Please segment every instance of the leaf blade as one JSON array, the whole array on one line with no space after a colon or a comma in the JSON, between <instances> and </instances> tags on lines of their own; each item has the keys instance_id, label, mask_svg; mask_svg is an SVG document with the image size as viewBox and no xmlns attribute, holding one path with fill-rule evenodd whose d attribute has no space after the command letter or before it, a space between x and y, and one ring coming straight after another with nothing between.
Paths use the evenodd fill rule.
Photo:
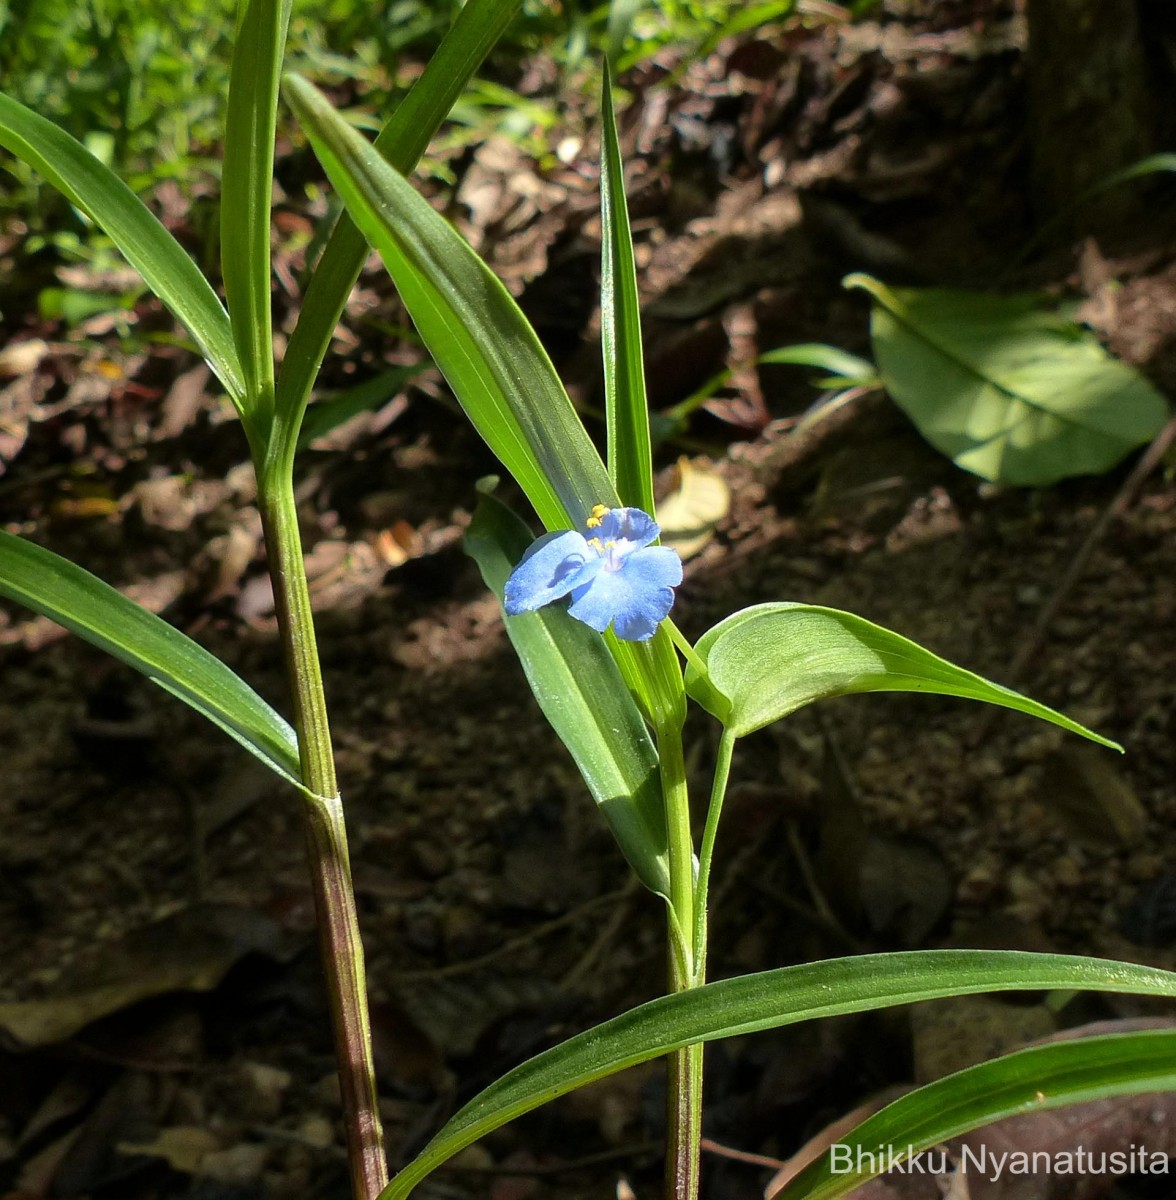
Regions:
<instances>
[{"instance_id":1,"label":"leaf blade","mask_svg":"<svg viewBox=\"0 0 1176 1200\"><path fill-rule=\"evenodd\" d=\"M695 649L709 670L707 679L688 667L687 691L739 737L754 731L819 698L879 691L913 691L980 700L1042 719L1115 750L1123 748L1050 708L944 660L913 641L855 615L821 606L783 602L754 605L720 622L700 638Z\"/></svg>"},{"instance_id":2,"label":"leaf blade","mask_svg":"<svg viewBox=\"0 0 1176 1200\"><path fill-rule=\"evenodd\" d=\"M205 358L240 411L245 386L227 314L206 278L172 236L125 183L65 131L0 92L0 145L34 168L72 203L103 229L151 289L187 329Z\"/></svg>"},{"instance_id":3,"label":"leaf blade","mask_svg":"<svg viewBox=\"0 0 1176 1200\"><path fill-rule=\"evenodd\" d=\"M503 285L460 237L374 148L344 122L317 90L296 76L287 76L287 96L326 170L364 236L379 251L428 349L481 435L525 491L546 527L553 529L581 527L596 504L617 505L616 493L541 344Z\"/></svg>"},{"instance_id":4,"label":"leaf blade","mask_svg":"<svg viewBox=\"0 0 1176 1200\"><path fill-rule=\"evenodd\" d=\"M942 997L992 991L1066 988L1176 996L1176 974L1119 962L1022 952L950 950L868 955L817 962L721 981L651 1001L574 1037L510 1071L462 1108L381 1194L380 1200L401 1200L437 1166L486 1133L556 1097L627 1067L693 1044L809 1020Z\"/></svg>"},{"instance_id":5,"label":"leaf blade","mask_svg":"<svg viewBox=\"0 0 1176 1200\"><path fill-rule=\"evenodd\" d=\"M1166 419L1168 407L1162 396L1133 368L1109 356L1092 336L1060 316L1042 310L1037 296L1026 295L1002 297L943 289L892 289L866 275L850 275L844 286L866 289L872 297L871 334L876 360L888 392L928 441L963 468L987 479L1015 486L1043 486L1069 476L1107 471L1132 449L1152 439Z\"/></svg>"},{"instance_id":6,"label":"leaf blade","mask_svg":"<svg viewBox=\"0 0 1176 1200\"><path fill-rule=\"evenodd\" d=\"M669 893L668 844L658 767L658 756L640 714L602 638L555 607L504 619L506 629L539 706L575 761L593 797L630 865L649 890L667 897ZM527 526L483 486L477 509L464 538L466 551L475 559L486 583L502 601L503 588L512 568L532 541Z\"/></svg>"},{"instance_id":7,"label":"leaf blade","mask_svg":"<svg viewBox=\"0 0 1176 1200\"><path fill-rule=\"evenodd\" d=\"M298 747L294 731L269 705L223 663L179 631L77 565L33 543L0 530L0 594L41 613L144 674L209 719L289 782L301 789Z\"/></svg>"},{"instance_id":8,"label":"leaf blade","mask_svg":"<svg viewBox=\"0 0 1176 1200\"><path fill-rule=\"evenodd\" d=\"M966 1069L925 1086L893 1102L837 1140L849 1152L851 1167L833 1173L830 1156L824 1154L775 1195L782 1200L833 1200L881 1172L856 1169L858 1147L865 1151L887 1146L912 1147L916 1154L958 1135L1010 1116L1052 1109L1109 1097L1176 1089L1176 1031L1156 1030L1078 1039L1028 1048Z\"/></svg>"},{"instance_id":9,"label":"leaf blade","mask_svg":"<svg viewBox=\"0 0 1176 1200\"><path fill-rule=\"evenodd\" d=\"M222 275L235 344L245 378L248 418L260 434L268 435L273 410L274 382L271 283L271 215L274 151L279 81L292 0L242 0L231 71L225 128L221 207L221 251Z\"/></svg>"},{"instance_id":10,"label":"leaf blade","mask_svg":"<svg viewBox=\"0 0 1176 1200\"><path fill-rule=\"evenodd\" d=\"M519 10L523 0L468 0L421 76L376 138L375 146L394 167L405 174L410 173L451 108L488 53ZM341 213L313 273L277 379L276 415L281 427L285 453L292 456L301 421L318 371L368 251L368 244L349 214Z\"/></svg>"},{"instance_id":11,"label":"leaf blade","mask_svg":"<svg viewBox=\"0 0 1176 1200\"><path fill-rule=\"evenodd\" d=\"M608 469L621 503L654 513L652 450L644 373L639 297L619 138L616 123L610 71L606 61L602 72L601 201L602 241L601 282L601 339L605 387Z\"/></svg>"}]
</instances>

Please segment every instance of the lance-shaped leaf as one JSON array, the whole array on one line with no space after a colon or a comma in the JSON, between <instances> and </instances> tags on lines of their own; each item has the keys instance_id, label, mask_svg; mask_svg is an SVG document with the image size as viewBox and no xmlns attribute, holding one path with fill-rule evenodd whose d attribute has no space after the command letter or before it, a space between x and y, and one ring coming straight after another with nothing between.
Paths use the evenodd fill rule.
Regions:
<instances>
[{"instance_id":1,"label":"lance-shaped leaf","mask_svg":"<svg viewBox=\"0 0 1176 1200\"><path fill-rule=\"evenodd\" d=\"M547 529L580 528L595 505L618 506L618 498L602 462L535 333L504 286L461 237L396 170L305 81L289 74L284 82L287 97L332 182L364 236L378 250L428 350L481 435L524 490Z\"/></svg>"},{"instance_id":2,"label":"lance-shaped leaf","mask_svg":"<svg viewBox=\"0 0 1176 1200\"><path fill-rule=\"evenodd\" d=\"M618 506L619 500L608 474L538 337L502 284L460 236L308 82L288 74L285 92L330 178L362 233L377 248L422 338L475 427L527 495L547 530L580 529L595 505ZM647 644L614 646L614 654L628 683L659 732L680 726L684 707L680 670L667 634L661 629Z\"/></svg>"},{"instance_id":3,"label":"lance-shaped leaf","mask_svg":"<svg viewBox=\"0 0 1176 1200\"><path fill-rule=\"evenodd\" d=\"M867 276L851 275L845 285L867 289L875 301L871 319L872 347L887 391L931 443L965 469L984 478L1011 485L1043 486L1069 476L1106 471L1131 450L1154 437L1167 418L1167 403L1137 370L1109 356L1093 335L1055 313L1043 310L1038 297L1030 295L996 296L942 289L892 289Z\"/></svg>"},{"instance_id":4,"label":"lance-shaped leaf","mask_svg":"<svg viewBox=\"0 0 1176 1200\"><path fill-rule=\"evenodd\" d=\"M222 176L221 217L222 272L234 338L246 383L246 404L259 431L268 432L273 410L274 376L271 306L271 214L275 128L280 75L292 0L241 0L229 90Z\"/></svg>"},{"instance_id":5,"label":"lance-shaped leaf","mask_svg":"<svg viewBox=\"0 0 1176 1200\"><path fill-rule=\"evenodd\" d=\"M669 895L667 835L656 752L641 716L602 638L560 609L551 607L503 620L537 702L575 762L627 860L646 886L658 894ZM533 540L526 525L482 486L478 506L464 540L467 552L476 560L487 585L501 598L509 573Z\"/></svg>"},{"instance_id":6,"label":"lance-shaped leaf","mask_svg":"<svg viewBox=\"0 0 1176 1200\"><path fill-rule=\"evenodd\" d=\"M403 174L410 174L434 134L494 44L521 7L521 0L468 0L418 80L375 140L375 148ZM299 425L319 367L368 252L368 245L348 214L340 214L311 277L278 377L276 407L286 456L292 455Z\"/></svg>"},{"instance_id":7,"label":"lance-shaped leaf","mask_svg":"<svg viewBox=\"0 0 1176 1200\"><path fill-rule=\"evenodd\" d=\"M909 1146L915 1155L958 1135L1002 1119L1122 1095L1176 1090L1176 1030L1151 1031L1084 1038L1033 1047L957 1072L900 1098L837 1139L837 1164L825 1153L775 1195L782 1200L831 1200L845 1194L887 1168L886 1146L903 1155Z\"/></svg>"},{"instance_id":8,"label":"lance-shaped leaf","mask_svg":"<svg viewBox=\"0 0 1176 1200\"><path fill-rule=\"evenodd\" d=\"M462 1108L383 1192L380 1200L403 1200L426 1175L473 1141L548 1101L628 1067L699 1042L740 1035L809 1020L950 996L1012 990L1071 989L1176 996L1176 974L1137 965L1096 959L1003 951L950 950L868 955L807 964L733 978L657 999L578 1035L522 1064L498 1080Z\"/></svg>"},{"instance_id":9,"label":"lance-shaped leaf","mask_svg":"<svg viewBox=\"0 0 1176 1200\"><path fill-rule=\"evenodd\" d=\"M223 663L185 635L77 565L37 545L0 531L0 593L51 619L134 668L211 720L285 779L301 788L298 747L294 732L285 720Z\"/></svg>"},{"instance_id":10,"label":"lance-shaped leaf","mask_svg":"<svg viewBox=\"0 0 1176 1200\"><path fill-rule=\"evenodd\" d=\"M737 736L744 736L818 699L868 692L921 692L965 698L1005 707L1045 720L1100 744L1121 750L1120 746L1046 706L947 662L910 640L853 614L819 606L783 602L757 605L732 615L708 631L697 643L696 652L707 666L708 678L687 667L687 692Z\"/></svg>"},{"instance_id":11,"label":"lance-shaped leaf","mask_svg":"<svg viewBox=\"0 0 1176 1200\"><path fill-rule=\"evenodd\" d=\"M66 132L7 96L0 94L0 145L31 166L71 202L102 228L155 294L187 328L202 353L240 411L245 385L226 313L206 278L162 224L115 174Z\"/></svg>"},{"instance_id":12,"label":"lance-shaped leaf","mask_svg":"<svg viewBox=\"0 0 1176 1200\"><path fill-rule=\"evenodd\" d=\"M601 342L603 358L609 472L622 503L653 514L654 506L650 428L645 385L639 300L633 247L625 193L623 165L614 111L610 71L604 64L601 106L601 211L602 235L601 292Z\"/></svg>"}]
</instances>

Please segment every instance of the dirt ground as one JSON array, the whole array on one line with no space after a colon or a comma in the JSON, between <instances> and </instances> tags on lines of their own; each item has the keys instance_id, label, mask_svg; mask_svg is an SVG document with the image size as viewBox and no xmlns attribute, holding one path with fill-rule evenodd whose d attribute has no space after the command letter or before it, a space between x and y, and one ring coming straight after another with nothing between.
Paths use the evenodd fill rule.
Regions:
<instances>
[{"instance_id":1,"label":"dirt ground","mask_svg":"<svg viewBox=\"0 0 1176 1200\"><path fill-rule=\"evenodd\" d=\"M1065 573L1130 478L1137 454L1110 473L1037 491L997 489L953 467L876 393L797 437L796 418L815 398L802 370L749 366L758 351L817 340L868 353L866 301L838 286L847 269L955 286L991 286L1028 236L1020 28L1011 6L931 5L850 28L805 21L727 44L665 89L656 64L635 73L624 121L655 410L666 410L727 364L733 379L659 454L664 492L680 455L726 480L733 499L714 536L688 563L674 616L692 638L738 607L778 598L845 607L1060 709L1126 746L1122 759L1026 718L922 696L831 701L745 740L737 757L716 863L712 977L862 950L955 945L1072 950L1176 967L1175 645L1176 495L1171 456L1126 493L1074 582ZM347 1188L297 801L233 745L133 672L10 606L0 620L5 778L0 797L0 1196L340 1197ZM472 1093L528 1054L660 992L665 955L658 903L638 890L526 688L490 598L459 543L478 479L495 467L428 371L376 413L358 417L306 452L299 493L369 970L390 1156L402 1162ZM0 519L123 588L224 658L279 707L287 707L243 439L201 369L176 348L128 355L113 330L21 327L6 304L8 339L45 342L29 368L2 382ZM707 1135L722 1146L777 1159L881 1087L936 1075L1066 1025L1157 1012L1133 1001L1076 999L1059 1012L1026 998L925 1007L738 1040L708 1052ZM591 138L545 171L499 140L462 159L451 210L539 326L578 401L590 412L597 396L595 152ZM657 1192L663 1082L654 1065L598 1086L499 1132L421 1188L433 1196L508 1199ZM1090 300L1107 344L1170 395L1176 383L1176 241L1159 229L1048 248L1014 282ZM326 382L336 387L411 360L412 350L380 332L390 288L374 266L363 278ZM707 1197L759 1196L770 1167L707 1156ZM696 796L706 792L718 730L701 714L688 727Z\"/></svg>"}]
</instances>

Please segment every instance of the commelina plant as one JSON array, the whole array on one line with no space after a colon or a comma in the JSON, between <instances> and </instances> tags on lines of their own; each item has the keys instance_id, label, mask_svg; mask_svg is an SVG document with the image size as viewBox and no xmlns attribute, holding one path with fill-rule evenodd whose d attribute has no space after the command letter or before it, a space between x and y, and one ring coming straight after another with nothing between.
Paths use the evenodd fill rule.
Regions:
<instances>
[{"instance_id":1,"label":"commelina plant","mask_svg":"<svg viewBox=\"0 0 1176 1200\"><path fill-rule=\"evenodd\" d=\"M1000 704L1111 745L1059 713L953 665L856 615L796 602L760 604L729 616L691 645L667 616L681 568L673 552L658 546L636 283L611 89L605 72L601 115L602 299L608 453L602 462L539 341L500 282L405 178L490 47L516 13L518 0L469 0L424 73L371 145L304 79L282 73L289 0L241 0L225 125L221 228L224 302L162 225L120 180L60 128L0 95L0 144L32 166L105 231L183 325L238 410L254 466L291 692L291 725L212 655L90 574L40 546L0 532L0 593L51 617L135 667L202 713L285 779L302 798L338 1063L352 1189L356 1200L398 1200L461 1148L520 1114L629 1065L664 1056L668 1064L667 1194L677 1200L698 1195L704 1042L787 1024L952 995L1001 990L1084 989L1176 997L1176 975L1132 964L1056 955L960 950L857 955L707 983L708 882L726 786L738 739L824 697L875 691L919 691ZM506 629L538 702L571 753L597 806L637 876L664 906L668 932L668 994L557 1045L507 1073L454 1115L414 1159L388 1179L372 1065L363 960L293 493L297 439L316 376L369 244L378 250L423 339L471 421L521 488L548 534L539 541L484 480L465 546L504 605ZM900 1145L916 1151L1004 1115L1101 1097L1176 1088L1176 1033L1161 1029L1029 1048L910 1093L841 1139L849 1148ZM271 324L270 212L276 113L283 91L346 208L326 240L280 367L274 360ZM720 727L713 784L699 840L691 823L682 733L688 698L702 707ZM861 1182L873 1157L853 1155L864 1168L836 1174L820 1161L790 1182L787 1197L837 1197Z\"/></svg>"}]
</instances>

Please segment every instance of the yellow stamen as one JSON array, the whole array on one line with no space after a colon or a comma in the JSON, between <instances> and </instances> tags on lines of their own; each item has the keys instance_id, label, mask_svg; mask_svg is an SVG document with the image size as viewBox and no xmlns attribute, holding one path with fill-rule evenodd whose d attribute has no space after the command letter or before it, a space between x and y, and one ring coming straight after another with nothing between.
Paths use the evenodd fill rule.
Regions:
<instances>
[{"instance_id":1,"label":"yellow stamen","mask_svg":"<svg viewBox=\"0 0 1176 1200\"><path fill-rule=\"evenodd\" d=\"M600 538L592 538L587 540L587 545L596 551L599 555L603 555L605 548L602 544Z\"/></svg>"},{"instance_id":2,"label":"yellow stamen","mask_svg":"<svg viewBox=\"0 0 1176 1200\"><path fill-rule=\"evenodd\" d=\"M608 505L598 504L593 507L586 523L587 528L595 528L601 525L604 517L610 510Z\"/></svg>"}]
</instances>

